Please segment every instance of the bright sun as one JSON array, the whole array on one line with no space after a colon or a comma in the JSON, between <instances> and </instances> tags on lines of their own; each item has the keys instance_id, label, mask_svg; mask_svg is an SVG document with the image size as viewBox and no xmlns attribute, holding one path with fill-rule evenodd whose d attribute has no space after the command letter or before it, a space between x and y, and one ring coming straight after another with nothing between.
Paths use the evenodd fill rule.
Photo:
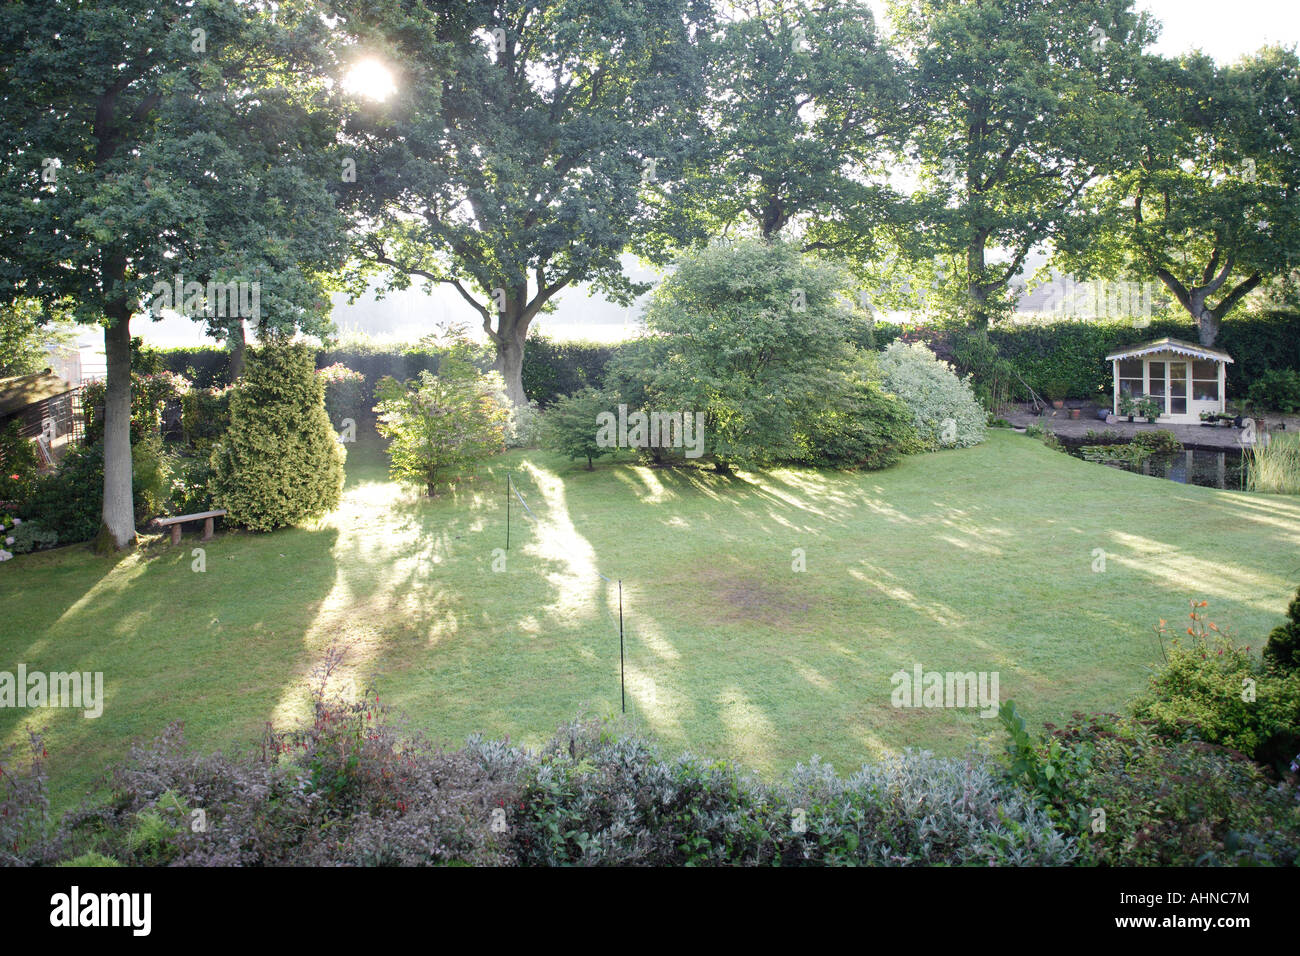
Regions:
<instances>
[{"instance_id":1,"label":"bright sun","mask_svg":"<svg viewBox=\"0 0 1300 956\"><path fill-rule=\"evenodd\" d=\"M364 59L355 63L348 71L343 82L343 87L349 92L378 101L383 101L396 90L393 74L389 69L376 59Z\"/></svg>"}]
</instances>

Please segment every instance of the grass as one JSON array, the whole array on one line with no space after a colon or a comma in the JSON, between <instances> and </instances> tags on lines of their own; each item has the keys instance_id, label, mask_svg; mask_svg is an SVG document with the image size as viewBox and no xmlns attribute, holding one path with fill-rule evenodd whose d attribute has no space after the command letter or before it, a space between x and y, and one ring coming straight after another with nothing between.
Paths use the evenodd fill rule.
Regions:
<instances>
[{"instance_id":1,"label":"grass","mask_svg":"<svg viewBox=\"0 0 1300 956\"><path fill-rule=\"evenodd\" d=\"M372 686L433 738L457 744L475 730L536 745L577 712L616 713L620 706L616 587L598 575L624 582L628 711L673 749L737 758L768 775L817 753L845 768L892 749L915 745L950 754L997 736L994 722L957 710L900 710L890 707L890 675L899 669L999 671L1001 692L1035 722L1060 721L1074 711L1119 709L1143 684L1160 654L1151 629L1159 618L1178 620L1192 599L1209 600L1211 617L1257 647L1280 617L1300 575L1300 502L1285 498L1180 485L1083 462L997 429L981 447L910 458L885 472L853 474L784 469L725 478L701 469L658 470L624 461L587 470L542 451L515 452L493 459L477 479L434 501L388 481L378 445L352 446L343 506L318 526L263 535L224 533L205 545L206 571L192 571L196 536L171 549L162 538L118 560L97 559L81 546L23 557L0 567L0 669L104 671L107 702L98 720L65 710L0 710L0 744L20 745L29 726L45 733L58 804L74 801L129 744L183 718L190 744L207 751L255 742L268 721L282 724L305 715L305 677L332 641L351 642L346 676L357 687ZM507 470L537 517L531 521L515 503L511 548L501 572L492 569L503 545ZM793 572L794 549L803 549L807 571Z\"/></svg>"}]
</instances>

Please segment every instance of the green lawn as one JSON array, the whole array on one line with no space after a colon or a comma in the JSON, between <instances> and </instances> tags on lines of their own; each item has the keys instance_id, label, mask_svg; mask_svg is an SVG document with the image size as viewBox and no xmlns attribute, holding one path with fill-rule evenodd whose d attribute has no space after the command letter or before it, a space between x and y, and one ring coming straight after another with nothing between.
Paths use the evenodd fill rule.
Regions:
<instances>
[{"instance_id":1,"label":"green lawn","mask_svg":"<svg viewBox=\"0 0 1300 956\"><path fill-rule=\"evenodd\" d=\"M1300 501L1182 486L1073 459L1022 436L995 430L982 447L910 458L883 473L847 474L785 469L726 478L701 469L659 470L624 462L586 469L543 452L504 455L454 494L432 502L388 481L377 445L352 446L343 508L319 526L267 535L224 534L206 545L206 572L192 572L193 533L175 550L162 539L114 563L79 546L0 564L0 670L103 670L108 697L103 716L93 721L70 711L0 709L0 743L18 744L29 725L44 730L60 804L75 799L130 742L183 718L191 744L211 750L257 739L264 724L302 716L306 675L332 640L351 641L349 679L371 685L434 738L457 743L474 730L536 744L577 712L612 713L620 707L616 591L596 574L623 580L627 628L628 709L670 747L738 758L768 774L817 752L845 768L895 747L922 746L949 754L996 735L995 724L968 711L892 709L889 675L918 662L927 670L998 671L1002 699L1013 698L1034 722L1060 721L1074 710L1117 709L1140 688L1159 653L1151 629L1158 618L1183 619L1191 598L1209 600L1211 617L1255 647L1280 618L1300 570ZM505 473L511 470L537 521L515 508L512 545L504 572L493 572L493 550L504 545ZM791 571L795 548L806 550L806 573ZM1104 573L1092 570L1097 548L1107 552Z\"/></svg>"}]
</instances>

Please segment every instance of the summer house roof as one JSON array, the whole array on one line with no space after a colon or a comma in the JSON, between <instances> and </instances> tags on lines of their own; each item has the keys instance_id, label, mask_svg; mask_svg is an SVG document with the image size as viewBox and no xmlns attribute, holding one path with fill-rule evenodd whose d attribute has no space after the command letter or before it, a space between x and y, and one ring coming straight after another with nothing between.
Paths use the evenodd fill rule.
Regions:
<instances>
[{"instance_id":1,"label":"summer house roof","mask_svg":"<svg viewBox=\"0 0 1300 956\"><path fill-rule=\"evenodd\" d=\"M1232 363L1233 359L1225 352L1197 345L1173 338L1166 337L1106 355L1106 361L1141 357L1153 354L1168 352L1200 359L1225 363Z\"/></svg>"}]
</instances>

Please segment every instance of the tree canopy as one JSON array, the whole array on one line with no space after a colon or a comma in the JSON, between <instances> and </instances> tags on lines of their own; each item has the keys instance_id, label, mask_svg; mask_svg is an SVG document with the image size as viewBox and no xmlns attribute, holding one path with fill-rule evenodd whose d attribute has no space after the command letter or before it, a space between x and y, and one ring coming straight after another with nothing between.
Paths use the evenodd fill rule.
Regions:
<instances>
[{"instance_id":1,"label":"tree canopy","mask_svg":"<svg viewBox=\"0 0 1300 956\"><path fill-rule=\"evenodd\" d=\"M521 373L524 340L533 321L562 289L583 281L615 302L628 303L646 287L628 279L619 258L626 252L663 248L662 198L696 144L691 132L703 74L693 33L710 17L709 4L695 0L632 0L617 5L598 0L483 0L465 3L419 2L403 6L337 2L341 30L386 50L399 78L399 93L384 108L361 113L349 125L346 136L359 152L353 207L365 228L358 247L362 261L385 272L385 287L405 287L414 278L451 285L480 316L512 403L525 402Z\"/></svg>"},{"instance_id":2,"label":"tree canopy","mask_svg":"<svg viewBox=\"0 0 1300 956\"><path fill-rule=\"evenodd\" d=\"M107 542L122 548L133 540L129 435L129 325L132 315L163 298L160 289L180 289L182 302L165 301L224 333L234 319L253 318L262 330L321 329L329 314L324 275L342 264L347 237L334 205L335 97L326 79L331 71L330 32L311 2L281 4L123 0L93 4L18 0L0 7L0 44L9 58L0 85L0 303L26 297L105 327L108 385L106 398L104 523ZM241 307L257 301L256 315L239 315L226 293L233 289ZM220 309L207 293L216 282L225 301Z\"/></svg>"},{"instance_id":3,"label":"tree canopy","mask_svg":"<svg viewBox=\"0 0 1300 956\"><path fill-rule=\"evenodd\" d=\"M1092 211L1062 246L1062 259L1080 274L1112 274L1128 268L1159 279L1197 323L1201 344L1213 345L1224 317L1265 280L1285 277L1300 264L1300 65L1294 51L1271 47L1222 68L1202 54L1173 61L1149 57L1144 66L1140 102L1146 113L1140 153L1092 191Z\"/></svg>"},{"instance_id":4,"label":"tree canopy","mask_svg":"<svg viewBox=\"0 0 1300 956\"><path fill-rule=\"evenodd\" d=\"M1083 190L1116 168L1137 146L1142 112L1133 104L1136 59L1154 34L1148 16L1134 12L1132 0L981 0L972 4L955 0L916 0L893 5L898 44L916 66L911 94L916 120L908 146L909 158L920 167L923 183L896 236L905 257L924 260L938 255L951 264L948 281L961 292L953 301L976 321L984 321L1008 307L1007 290L1033 248L1071 231L1080 217Z\"/></svg>"}]
</instances>

